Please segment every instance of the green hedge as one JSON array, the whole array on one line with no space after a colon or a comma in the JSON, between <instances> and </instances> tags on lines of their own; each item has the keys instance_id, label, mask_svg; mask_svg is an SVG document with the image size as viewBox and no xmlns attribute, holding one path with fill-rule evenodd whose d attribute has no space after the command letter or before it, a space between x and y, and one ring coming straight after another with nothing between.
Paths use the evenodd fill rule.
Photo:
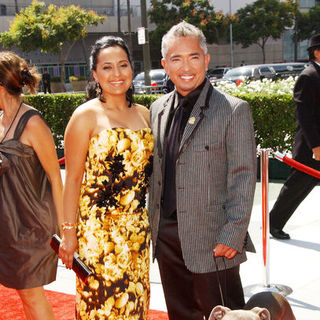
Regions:
<instances>
[{"instance_id":1,"label":"green hedge","mask_svg":"<svg viewBox=\"0 0 320 320\"><path fill-rule=\"evenodd\" d=\"M152 103L162 95L135 95L134 98L134 102L135 102L142 105L147 106L149 108Z\"/></svg>"},{"instance_id":2,"label":"green hedge","mask_svg":"<svg viewBox=\"0 0 320 320\"><path fill-rule=\"evenodd\" d=\"M258 144L263 148L270 148L281 151L290 150L292 145L296 127L295 118L294 102L291 95L270 95L249 94L237 96L249 102L252 112L257 146ZM23 97L25 101L36 108L42 113L53 133L56 144L58 149L63 149L63 137L65 128L75 108L85 101L85 94L56 94L54 95L27 95ZM133 97L135 102L149 107L153 101L157 99L160 95L137 95Z\"/></svg>"},{"instance_id":3,"label":"green hedge","mask_svg":"<svg viewBox=\"0 0 320 320\"><path fill-rule=\"evenodd\" d=\"M47 94L45 95L27 95L23 97L24 101L34 107L41 112L47 122L49 126L52 131L55 142L58 149L63 149L63 141L64 131L69 120L75 108L81 104L85 101L85 94Z\"/></svg>"},{"instance_id":4,"label":"green hedge","mask_svg":"<svg viewBox=\"0 0 320 320\"><path fill-rule=\"evenodd\" d=\"M291 150L296 130L295 109L293 98L291 95L275 95L245 94L247 95L238 95L238 97L248 102L250 106L252 113L256 140L256 144L263 148L270 148L274 150L282 151Z\"/></svg>"}]
</instances>

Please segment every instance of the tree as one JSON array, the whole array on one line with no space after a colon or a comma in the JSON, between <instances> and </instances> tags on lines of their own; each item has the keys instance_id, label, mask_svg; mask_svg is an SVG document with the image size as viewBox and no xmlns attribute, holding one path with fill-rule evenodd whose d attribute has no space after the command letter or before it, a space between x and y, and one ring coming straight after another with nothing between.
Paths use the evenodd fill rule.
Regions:
<instances>
[{"instance_id":1,"label":"tree","mask_svg":"<svg viewBox=\"0 0 320 320\"><path fill-rule=\"evenodd\" d=\"M150 21L156 24L156 28L150 35L150 41L159 47L163 35L174 25L184 20L200 28L204 33L208 43L217 42L219 38L223 35L226 29L225 19L222 13L215 13L214 9L210 4L208 0L164 0L162 1L152 0L152 7L149 12Z\"/></svg>"},{"instance_id":2,"label":"tree","mask_svg":"<svg viewBox=\"0 0 320 320\"><path fill-rule=\"evenodd\" d=\"M290 27L293 25L294 17L294 10L293 1L280 2L279 0L257 0L252 4L248 5L243 8L238 10L235 16L235 20L233 23L233 34L235 42L246 48L253 44L257 44L261 48L263 57L263 63L265 63L265 47L266 43L269 38L278 39L281 37L286 27Z\"/></svg>"},{"instance_id":3,"label":"tree","mask_svg":"<svg viewBox=\"0 0 320 320\"><path fill-rule=\"evenodd\" d=\"M315 34L320 33L320 5L317 5L309 10L308 12L302 13L298 16L297 36L298 40L302 40L309 39Z\"/></svg>"},{"instance_id":4,"label":"tree","mask_svg":"<svg viewBox=\"0 0 320 320\"><path fill-rule=\"evenodd\" d=\"M50 52L58 54L61 65L61 80L64 85L65 79L65 64L72 48L76 41L85 37L87 32L86 28L91 25L96 25L106 19L98 16L94 11L87 11L75 5L57 7L57 6L50 4L47 8L43 2L39 2L35 0L29 7L21 10L10 24L9 31L0 34L0 41L5 47L9 48L16 46L20 48L24 51L34 51L39 49L42 52Z\"/></svg>"}]
</instances>

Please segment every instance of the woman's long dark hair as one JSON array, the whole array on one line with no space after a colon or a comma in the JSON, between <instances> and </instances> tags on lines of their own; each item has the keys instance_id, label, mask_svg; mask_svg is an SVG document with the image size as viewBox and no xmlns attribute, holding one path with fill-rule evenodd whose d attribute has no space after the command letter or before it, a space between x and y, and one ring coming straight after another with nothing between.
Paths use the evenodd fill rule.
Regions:
<instances>
[{"instance_id":1,"label":"woman's long dark hair","mask_svg":"<svg viewBox=\"0 0 320 320\"><path fill-rule=\"evenodd\" d=\"M87 101L97 97L103 102L106 102L103 100L102 91L99 95L97 88L97 84L94 79L91 72L96 70L98 57L101 50L106 48L113 47L117 46L122 48L126 53L130 64L132 69L133 69L132 61L130 55L129 49L123 39L119 37L109 36L104 36L96 41L91 50L90 59L90 66L91 74L87 86L86 85ZM131 86L126 93L126 99L130 103L129 107L131 107L133 100L133 89Z\"/></svg>"}]
</instances>

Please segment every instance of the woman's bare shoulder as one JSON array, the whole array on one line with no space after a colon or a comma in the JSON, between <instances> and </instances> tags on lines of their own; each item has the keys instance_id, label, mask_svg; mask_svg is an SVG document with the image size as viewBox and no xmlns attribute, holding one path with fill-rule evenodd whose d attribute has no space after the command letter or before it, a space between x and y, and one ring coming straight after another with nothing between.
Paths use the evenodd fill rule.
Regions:
<instances>
[{"instance_id":1,"label":"woman's bare shoulder","mask_svg":"<svg viewBox=\"0 0 320 320\"><path fill-rule=\"evenodd\" d=\"M78 132L79 134L79 131L87 132L91 133L93 131L96 124L96 119L99 118L99 105L95 99L92 99L82 104L76 108L71 117L68 123L66 130L66 132Z\"/></svg>"},{"instance_id":2,"label":"woman's bare shoulder","mask_svg":"<svg viewBox=\"0 0 320 320\"><path fill-rule=\"evenodd\" d=\"M138 112L147 117L149 117L150 112L148 108L145 106L138 104L134 104L135 109L136 108Z\"/></svg>"},{"instance_id":3,"label":"woman's bare shoulder","mask_svg":"<svg viewBox=\"0 0 320 320\"><path fill-rule=\"evenodd\" d=\"M23 108L23 112L21 114L22 117L26 112L31 110L36 111L40 114L39 115L35 114L31 117L29 119L26 125L26 129L31 128L33 128L39 125L39 124L44 125L46 125L44 120L43 119L41 115L41 112L35 108L29 105L25 104L24 104Z\"/></svg>"},{"instance_id":4,"label":"woman's bare shoulder","mask_svg":"<svg viewBox=\"0 0 320 320\"><path fill-rule=\"evenodd\" d=\"M95 99L93 99L88 101L78 106L74 111L72 116L78 117L81 116L86 116L93 113L97 112L99 104L96 102L99 100Z\"/></svg>"},{"instance_id":5,"label":"woman's bare shoulder","mask_svg":"<svg viewBox=\"0 0 320 320\"><path fill-rule=\"evenodd\" d=\"M36 142L38 138L45 140L51 139L51 131L49 127L41 115L41 114L38 110L33 107L28 105L24 105L24 111L21 116L25 113L30 110L38 111L39 113L40 114L35 114L29 118L26 124L22 134L19 140L25 144L33 146Z\"/></svg>"},{"instance_id":6,"label":"woman's bare shoulder","mask_svg":"<svg viewBox=\"0 0 320 320\"><path fill-rule=\"evenodd\" d=\"M150 125L150 112L148 108L142 105L138 104L134 104L134 106L141 117L143 117L143 118L147 123L149 127Z\"/></svg>"}]
</instances>

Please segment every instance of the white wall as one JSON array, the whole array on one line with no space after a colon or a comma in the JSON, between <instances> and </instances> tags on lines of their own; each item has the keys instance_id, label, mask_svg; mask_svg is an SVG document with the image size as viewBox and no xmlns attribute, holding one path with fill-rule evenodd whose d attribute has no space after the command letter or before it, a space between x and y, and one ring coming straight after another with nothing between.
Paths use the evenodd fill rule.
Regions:
<instances>
[{"instance_id":1,"label":"white wall","mask_svg":"<svg viewBox=\"0 0 320 320\"><path fill-rule=\"evenodd\" d=\"M219 11L222 10L224 14L225 14L229 13L230 9L229 4L230 6L230 0L211 0L210 2L213 7L214 7L215 11ZM239 9L245 6L245 5L253 3L256 0L231 0L231 12L234 13Z\"/></svg>"}]
</instances>

